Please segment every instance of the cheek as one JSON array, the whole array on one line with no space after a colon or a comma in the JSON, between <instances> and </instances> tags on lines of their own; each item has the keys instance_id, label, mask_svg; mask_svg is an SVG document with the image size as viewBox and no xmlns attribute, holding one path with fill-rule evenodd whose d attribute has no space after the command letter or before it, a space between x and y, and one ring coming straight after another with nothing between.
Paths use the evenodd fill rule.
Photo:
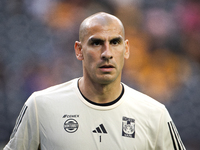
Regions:
<instances>
[{"instance_id":1,"label":"cheek","mask_svg":"<svg viewBox=\"0 0 200 150\"><path fill-rule=\"evenodd\" d=\"M119 61L123 61L125 56L124 51L122 50L118 51L120 50L116 51L115 56L118 62Z\"/></svg>"},{"instance_id":2,"label":"cheek","mask_svg":"<svg viewBox=\"0 0 200 150\"><path fill-rule=\"evenodd\" d=\"M123 52L119 52L116 56L116 63L117 63L120 70L123 68L124 64L124 53Z\"/></svg>"},{"instance_id":3,"label":"cheek","mask_svg":"<svg viewBox=\"0 0 200 150\"><path fill-rule=\"evenodd\" d=\"M86 52L86 57L87 61L91 62L95 61L96 57L94 52L88 52L87 54Z\"/></svg>"},{"instance_id":4,"label":"cheek","mask_svg":"<svg viewBox=\"0 0 200 150\"><path fill-rule=\"evenodd\" d=\"M90 67L94 67L95 63L98 62L99 58L98 53L95 51L89 51L89 50L85 53L84 54L84 60L83 60L85 64L86 65L88 66L86 67L92 68Z\"/></svg>"}]
</instances>

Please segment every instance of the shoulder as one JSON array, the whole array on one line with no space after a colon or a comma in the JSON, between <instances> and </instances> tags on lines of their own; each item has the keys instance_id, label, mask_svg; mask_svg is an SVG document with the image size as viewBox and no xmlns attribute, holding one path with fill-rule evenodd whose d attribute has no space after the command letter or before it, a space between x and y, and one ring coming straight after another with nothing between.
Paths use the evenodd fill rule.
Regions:
<instances>
[{"instance_id":1,"label":"shoulder","mask_svg":"<svg viewBox=\"0 0 200 150\"><path fill-rule=\"evenodd\" d=\"M166 110L165 106L161 103L149 96L134 89L124 84L123 84L125 88L125 93L127 97L128 95L128 101L132 104L136 104L138 106L150 109L153 109Z\"/></svg>"},{"instance_id":2,"label":"shoulder","mask_svg":"<svg viewBox=\"0 0 200 150\"><path fill-rule=\"evenodd\" d=\"M47 95L50 94L54 94L62 92L66 92L72 89L72 87L73 87L77 84L78 78L71 80L67 82L61 84L55 85L40 91L35 92L33 93L37 96Z\"/></svg>"},{"instance_id":3,"label":"shoulder","mask_svg":"<svg viewBox=\"0 0 200 150\"><path fill-rule=\"evenodd\" d=\"M73 90L73 88L77 87L77 84L78 78L71 80L67 82L53 86L43 90L34 92L30 97L29 96L28 103L29 101L33 101L37 102L40 101L40 102L48 100L57 100L65 95L66 97L66 95L70 95L70 93L74 93Z\"/></svg>"},{"instance_id":4,"label":"shoulder","mask_svg":"<svg viewBox=\"0 0 200 150\"><path fill-rule=\"evenodd\" d=\"M125 97L126 107L128 107L132 109L135 113L141 117L143 116L145 119L145 121L148 117L150 120L150 118L155 121L155 120L159 120L162 118L167 122L171 121L171 118L168 111L165 106L165 105L152 98L151 97L140 92L131 88L126 85L124 85L125 89Z\"/></svg>"}]
</instances>

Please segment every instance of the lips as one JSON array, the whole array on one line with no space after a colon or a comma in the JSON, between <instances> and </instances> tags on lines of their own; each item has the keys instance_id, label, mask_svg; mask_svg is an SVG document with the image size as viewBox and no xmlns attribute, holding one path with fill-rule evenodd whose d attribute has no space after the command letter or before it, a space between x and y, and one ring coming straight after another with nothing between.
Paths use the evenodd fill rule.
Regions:
<instances>
[{"instance_id":1,"label":"lips","mask_svg":"<svg viewBox=\"0 0 200 150\"><path fill-rule=\"evenodd\" d=\"M110 65L102 65L104 66L100 66L100 68L114 68L114 66Z\"/></svg>"},{"instance_id":2,"label":"lips","mask_svg":"<svg viewBox=\"0 0 200 150\"><path fill-rule=\"evenodd\" d=\"M106 65L102 65L99 67L101 71L106 73L111 72L112 72L115 67L113 65L107 64Z\"/></svg>"}]
</instances>

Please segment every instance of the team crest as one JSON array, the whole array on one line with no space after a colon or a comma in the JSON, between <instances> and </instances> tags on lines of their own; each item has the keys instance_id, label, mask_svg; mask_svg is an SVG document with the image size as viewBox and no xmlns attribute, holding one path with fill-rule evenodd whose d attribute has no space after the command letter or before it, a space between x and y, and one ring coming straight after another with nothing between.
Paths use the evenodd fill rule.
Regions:
<instances>
[{"instance_id":1,"label":"team crest","mask_svg":"<svg viewBox=\"0 0 200 150\"><path fill-rule=\"evenodd\" d=\"M133 138L135 138L135 119L124 117L122 119L122 136Z\"/></svg>"}]
</instances>

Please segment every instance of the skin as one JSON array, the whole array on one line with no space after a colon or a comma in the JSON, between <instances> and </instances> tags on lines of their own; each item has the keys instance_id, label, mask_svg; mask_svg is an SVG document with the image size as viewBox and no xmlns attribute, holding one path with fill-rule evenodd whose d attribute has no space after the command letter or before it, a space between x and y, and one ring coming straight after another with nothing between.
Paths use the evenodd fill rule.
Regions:
<instances>
[{"instance_id":1,"label":"skin","mask_svg":"<svg viewBox=\"0 0 200 150\"><path fill-rule=\"evenodd\" d=\"M121 79L122 70L124 65L124 59L129 59L129 47L128 40L125 40L124 29L123 25L119 19L109 14L105 13L97 13L85 19L81 24L79 32L79 40L81 41L76 41L74 46L77 59L82 61L83 69L83 77L79 81L79 87L84 96L96 103L107 103L112 101L116 99L120 95L122 90Z\"/></svg>"}]
</instances>

